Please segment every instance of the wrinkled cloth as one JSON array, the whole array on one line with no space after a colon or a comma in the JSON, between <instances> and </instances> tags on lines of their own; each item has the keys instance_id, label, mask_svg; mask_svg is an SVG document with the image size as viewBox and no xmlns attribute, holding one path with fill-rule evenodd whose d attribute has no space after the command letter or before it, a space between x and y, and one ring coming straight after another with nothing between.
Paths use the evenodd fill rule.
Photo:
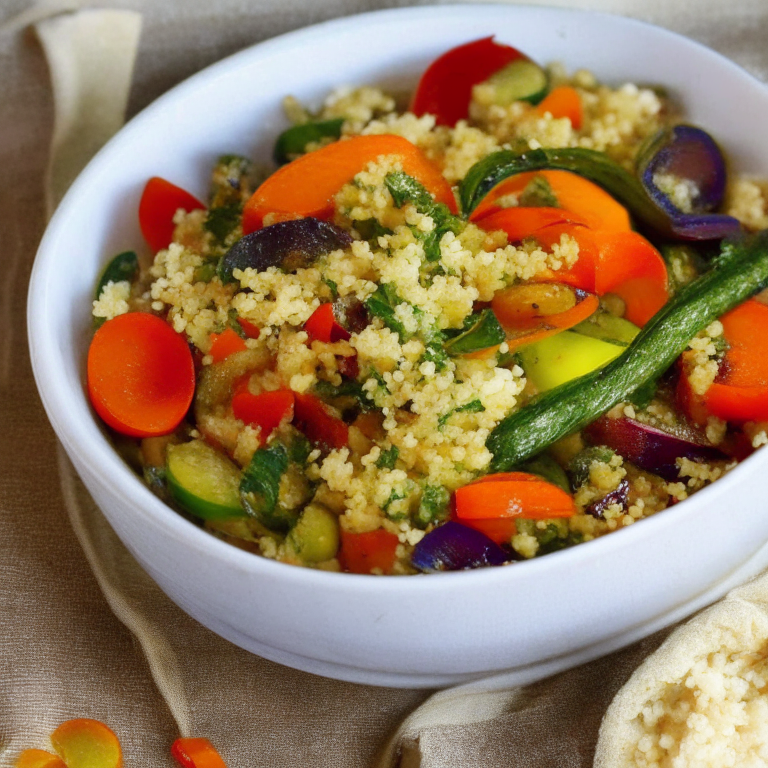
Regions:
<instances>
[{"instance_id":1,"label":"wrinkled cloth","mask_svg":"<svg viewBox=\"0 0 768 768\"><path fill-rule=\"evenodd\" d=\"M48 208L97 145L66 144L60 116L55 133L53 84L62 73L50 72L40 41L27 27L62 22L42 19L56 12L99 7L93 2L50 0L34 6L21 0L0 3L0 174L0 225L4 278L0 291L0 409L4 438L0 446L0 633L0 768L10 768L21 749L50 747L49 734L62 720L87 716L109 723L122 742L127 768L170 768L169 746L179 734L210 737L231 768L307 766L343 768L395 764L436 768L486 766L584 768L591 766L600 722L615 693L667 634L659 634L618 653L518 691L480 693L472 702L463 693L384 689L334 681L292 670L256 657L215 636L180 611L155 586L118 541L80 483L57 444L35 389L26 342L26 292L35 251L44 230ZM141 31L130 93L113 100L112 109L129 117L179 81L228 54L291 29L364 10L417 4L375 0L221 0L214 4L197 0L108 0L99 6L141 14ZM566 0L547 4L621 13L654 22L712 46L762 79L768 79L768 50L764 44L768 5L764 0L683 0L675 3L659 0ZM82 107L70 115L76 140L85 117ZM99 53L114 64L116 54L129 69L132 57L107 49ZM70 56L79 57L85 44L75 37Z\"/></svg>"}]
</instances>

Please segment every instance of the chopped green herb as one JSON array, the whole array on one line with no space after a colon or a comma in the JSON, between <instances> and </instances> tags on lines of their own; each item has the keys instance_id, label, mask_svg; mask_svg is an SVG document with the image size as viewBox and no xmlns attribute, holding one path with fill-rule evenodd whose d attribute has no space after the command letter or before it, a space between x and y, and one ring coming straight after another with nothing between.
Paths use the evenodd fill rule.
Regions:
<instances>
[{"instance_id":1,"label":"chopped green herb","mask_svg":"<svg viewBox=\"0 0 768 768\"><path fill-rule=\"evenodd\" d=\"M281 443L273 442L269 447L257 449L244 472L240 487L241 498L245 511L271 530L287 530L290 526L291 522L279 507L278 503L281 478L288 467L289 459L286 449Z\"/></svg>"},{"instance_id":2,"label":"chopped green herb","mask_svg":"<svg viewBox=\"0 0 768 768\"><path fill-rule=\"evenodd\" d=\"M228 205L222 206L209 209L204 223L204 229L212 235L217 246L225 246L227 239L239 226L242 213L242 209L239 203L235 203Z\"/></svg>"},{"instance_id":3,"label":"chopped green herb","mask_svg":"<svg viewBox=\"0 0 768 768\"><path fill-rule=\"evenodd\" d=\"M338 139L341 135L344 118L335 118L327 121L312 121L293 126L282 133L278 138L274 147L273 156L276 163L283 164L297 157L305 152L307 144L320 141L327 138Z\"/></svg>"},{"instance_id":4,"label":"chopped green herb","mask_svg":"<svg viewBox=\"0 0 768 768\"><path fill-rule=\"evenodd\" d=\"M450 494L444 486L426 484L423 489L421 498L418 509L414 515L413 521L416 526L422 529L426 528L431 524L441 522L448 516L450 498Z\"/></svg>"},{"instance_id":5,"label":"chopped green herb","mask_svg":"<svg viewBox=\"0 0 768 768\"><path fill-rule=\"evenodd\" d=\"M485 407L479 399L475 399L453 409L442 415L438 419L438 430L442 430L452 415L456 413L475 413L485 411Z\"/></svg>"},{"instance_id":6,"label":"chopped green herb","mask_svg":"<svg viewBox=\"0 0 768 768\"><path fill-rule=\"evenodd\" d=\"M382 451L376 463L377 468L392 470L394 468L399 455L399 450L397 446L391 446L391 447Z\"/></svg>"},{"instance_id":7,"label":"chopped green herb","mask_svg":"<svg viewBox=\"0 0 768 768\"><path fill-rule=\"evenodd\" d=\"M382 283L370 297L364 302L366 307L371 314L381 319L386 327L397 333L403 343L413 336L407 332L403 324L395 315L395 308L404 302L400 299L391 283Z\"/></svg>"}]
</instances>

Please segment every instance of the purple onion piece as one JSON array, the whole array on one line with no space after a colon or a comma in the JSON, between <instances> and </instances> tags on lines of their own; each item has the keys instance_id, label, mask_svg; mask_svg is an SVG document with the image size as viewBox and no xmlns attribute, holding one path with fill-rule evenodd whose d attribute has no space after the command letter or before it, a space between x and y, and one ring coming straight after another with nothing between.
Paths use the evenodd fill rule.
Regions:
<instances>
[{"instance_id":1,"label":"purple onion piece","mask_svg":"<svg viewBox=\"0 0 768 768\"><path fill-rule=\"evenodd\" d=\"M596 501L590 505L585 509L585 513L590 515L598 519L603 519L606 509L613 504L621 504L622 508L626 509L628 502L629 488L629 484L626 479L622 479L616 489L606 494L603 498Z\"/></svg>"},{"instance_id":2,"label":"purple onion piece","mask_svg":"<svg viewBox=\"0 0 768 768\"><path fill-rule=\"evenodd\" d=\"M345 230L327 222L309 217L274 224L244 236L224 255L219 264L217 272L223 283L233 281L233 270L251 268L262 272L270 267L278 267L287 272L306 267L323 254L348 247L353 239Z\"/></svg>"},{"instance_id":3,"label":"purple onion piece","mask_svg":"<svg viewBox=\"0 0 768 768\"><path fill-rule=\"evenodd\" d=\"M726 169L723 155L713 138L700 128L688 125L678 125L659 132L640 158L639 167L641 181L648 194L657 206L669 216L671 229L678 238L689 240L702 240L721 239L741 230L741 225L734 217L711 213L722 203L726 185ZM699 192L692 202L692 213L683 213L655 183L654 178L658 173L667 174L692 181Z\"/></svg>"},{"instance_id":4,"label":"purple onion piece","mask_svg":"<svg viewBox=\"0 0 768 768\"><path fill-rule=\"evenodd\" d=\"M658 475L671 482L678 479L679 473L676 460L683 457L696 461L707 461L727 458L717 447L686 437L675 435L625 417L614 419L604 416L593 423L584 430L584 434L592 443L606 445L640 468Z\"/></svg>"},{"instance_id":5,"label":"purple onion piece","mask_svg":"<svg viewBox=\"0 0 768 768\"><path fill-rule=\"evenodd\" d=\"M411 559L412 564L421 571L428 572L453 571L500 565L508 562L510 558L501 547L481 532L450 520L427 533L415 547Z\"/></svg>"}]
</instances>

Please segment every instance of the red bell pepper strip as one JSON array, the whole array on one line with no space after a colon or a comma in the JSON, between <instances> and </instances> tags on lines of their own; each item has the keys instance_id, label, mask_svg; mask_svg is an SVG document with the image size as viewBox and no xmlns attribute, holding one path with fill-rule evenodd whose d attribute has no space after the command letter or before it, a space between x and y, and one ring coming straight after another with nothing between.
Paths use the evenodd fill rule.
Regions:
<instances>
[{"instance_id":1,"label":"red bell pepper strip","mask_svg":"<svg viewBox=\"0 0 768 768\"><path fill-rule=\"evenodd\" d=\"M188 192L166 180L159 177L152 177L147 183L144 189L140 200L138 213L140 228L146 241L155 253L168 247L172 241L175 227L173 219L178 209L182 209L188 212L198 209L205 209L205 205Z\"/></svg>"},{"instance_id":2,"label":"red bell pepper strip","mask_svg":"<svg viewBox=\"0 0 768 768\"><path fill-rule=\"evenodd\" d=\"M241 388L233 395L232 404L234 416L248 425L260 427L261 444L264 445L271 434L283 421L291 421L293 417L295 397L293 392L287 389L264 392L254 396L245 388Z\"/></svg>"},{"instance_id":3,"label":"red bell pepper strip","mask_svg":"<svg viewBox=\"0 0 768 768\"><path fill-rule=\"evenodd\" d=\"M375 568L386 574L390 572L394 563L398 539L396 535L381 528L374 531L362 533L351 533L341 529L340 534L340 549L338 557L340 564L345 571L360 574L370 574Z\"/></svg>"},{"instance_id":4,"label":"red bell pepper strip","mask_svg":"<svg viewBox=\"0 0 768 768\"><path fill-rule=\"evenodd\" d=\"M411 106L411 111L418 116L429 114L435 115L438 125L454 126L459 120L467 118L473 88L514 60L528 58L513 47L494 42L493 37L487 37L453 48L434 61L423 74L416 89Z\"/></svg>"},{"instance_id":5,"label":"red bell pepper strip","mask_svg":"<svg viewBox=\"0 0 768 768\"><path fill-rule=\"evenodd\" d=\"M171 754L181 768L227 768L222 758L207 738L178 738L171 747Z\"/></svg>"},{"instance_id":6,"label":"red bell pepper strip","mask_svg":"<svg viewBox=\"0 0 768 768\"><path fill-rule=\"evenodd\" d=\"M328 406L316 396L308 393L294 393L295 398L293 423L311 442L328 450L345 448L349 443L349 430L346 423L331 413Z\"/></svg>"},{"instance_id":7,"label":"red bell pepper strip","mask_svg":"<svg viewBox=\"0 0 768 768\"><path fill-rule=\"evenodd\" d=\"M350 333L336 321L333 309L333 304L329 302L320 305L312 314L304 325L304 329L312 340L328 343L332 343L341 340L348 340L350 337Z\"/></svg>"},{"instance_id":8,"label":"red bell pepper strip","mask_svg":"<svg viewBox=\"0 0 768 768\"><path fill-rule=\"evenodd\" d=\"M195 372L193 358L185 338L177 333L161 318L147 313L136 312L120 315L106 322L96 331L89 349L87 363L87 382L90 399L98 415L110 426L122 434L137 437L150 437L172 432L184 418L193 398L195 387Z\"/></svg>"},{"instance_id":9,"label":"red bell pepper strip","mask_svg":"<svg viewBox=\"0 0 768 768\"><path fill-rule=\"evenodd\" d=\"M240 326L245 334L247 338L254 339L258 339L260 335L260 329L255 325L249 321L243 318L238 317L237 321Z\"/></svg>"},{"instance_id":10,"label":"red bell pepper strip","mask_svg":"<svg viewBox=\"0 0 768 768\"><path fill-rule=\"evenodd\" d=\"M215 363L221 362L231 355L238 352L245 351L247 347L244 340L231 328L227 328L220 334L210 333L211 345L209 353Z\"/></svg>"},{"instance_id":11,"label":"red bell pepper strip","mask_svg":"<svg viewBox=\"0 0 768 768\"><path fill-rule=\"evenodd\" d=\"M381 157L394 157L401 163L403 171L417 180L440 202L446 204L453 213L457 212L457 205L450 185L438 169L420 149L406 139L395 135L380 135L358 136L338 141L302 156L282 167L264 181L245 204L243 215L243 232L247 234L262 228L267 217L270 224L292 219L310 217L328 221L335 211L334 198L344 184L349 182L371 162Z\"/></svg>"}]
</instances>

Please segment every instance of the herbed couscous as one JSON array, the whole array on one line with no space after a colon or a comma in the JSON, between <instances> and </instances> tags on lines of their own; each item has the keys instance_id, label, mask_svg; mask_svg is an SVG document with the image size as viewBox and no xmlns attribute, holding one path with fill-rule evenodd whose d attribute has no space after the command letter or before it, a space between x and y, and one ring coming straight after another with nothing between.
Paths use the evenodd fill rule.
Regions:
<instances>
[{"instance_id":1,"label":"herbed couscous","mask_svg":"<svg viewBox=\"0 0 768 768\"><path fill-rule=\"evenodd\" d=\"M92 311L98 327L88 356L88 386L93 405L154 491L214 535L271 559L328 570L398 574L467 568L527 559L599 537L661 511L713 481L768 440L768 370L747 362L765 352L768 306L750 298L768 284L768 247L758 232L768 217L763 183L739 178L726 189L722 154L704 130L681 124L675 106L661 92L628 84L609 88L584 71L569 76L559 65L543 69L518 51L485 39L454 49L429 66L407 108L375 87L338 89L315 114L289 96L284 107L293 124L275 143L278 170L271 174L244 157L223 155L214 168L206 205L162 178L148 181L138 215L152 257L118 254L100 279ZM682 154L696 159L686 167L674 161Z\"/></svg>"}]
</instances>

